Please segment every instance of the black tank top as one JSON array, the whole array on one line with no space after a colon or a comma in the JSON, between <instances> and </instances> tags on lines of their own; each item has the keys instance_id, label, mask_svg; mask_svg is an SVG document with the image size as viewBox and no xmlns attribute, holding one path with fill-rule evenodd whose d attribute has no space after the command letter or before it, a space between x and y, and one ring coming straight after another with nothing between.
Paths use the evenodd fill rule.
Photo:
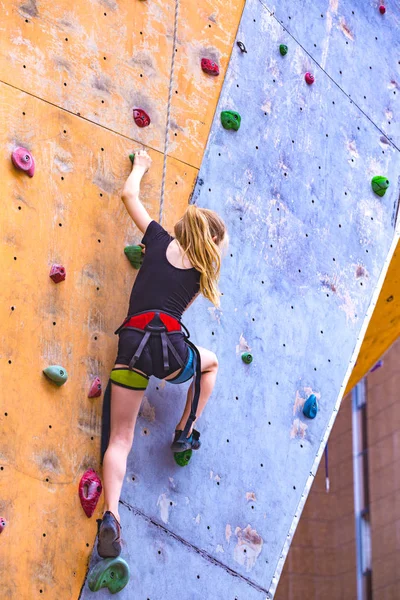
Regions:
<instances>
[{"instance_id":1,"label":"black tank top","mask_svg":"<svg viewBox=\"0 0 400 600\"><path fill-rule=\"evenodd\" d=\"M181 269L173 266L166 258L167 247L174 238L159 224L153 220L149 224L142 240L146 247L143 263L139 270L131 292L128 315L152 309L164 310L179 319L187 306L200 289L200 274L195 268Z\"/></svg>"}]
</instances>

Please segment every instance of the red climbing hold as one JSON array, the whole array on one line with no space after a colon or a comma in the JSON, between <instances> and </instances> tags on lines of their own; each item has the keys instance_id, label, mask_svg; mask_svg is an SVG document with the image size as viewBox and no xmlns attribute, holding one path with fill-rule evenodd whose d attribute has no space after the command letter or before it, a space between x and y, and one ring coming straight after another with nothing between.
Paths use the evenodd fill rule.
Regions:
<instances>
[{"instance_id":1,"label":"red climbing hold","mask_svg":"<svg viewBox=\"0 0 400 600\"><path fill-rule=\"evenodd\" d=\"M96 507L102 491L102 484L100 479L96 472L92 469L88 469L83 475L79 484L79 496L82 507L86 515L90 518L93 514Z\"/></svg>"},{"instance_id":2,"label":"red climbing hold","mask_svg":"<svg viewBox=\"0 0 400 600\"><path fill-rule=\"evenodd\" d=\"M13 163L16 168L25 172L31 177L33 177L35 170L35 165L34 160L31 154L27 149L22 147L18 147L13 151L11 159Z\"/></svg>"},{"instance_id":3,"label":"red climbing hold","mask_svg":"<svg viewBox=\"0 0 400 600\"><path fill-rule=\"evenodd\" d=\"M305 79L306 83L310 85L313 84L315 80L313 75L309 72L308 71L305 75Z\"/></svg>"},{"instance_id":4,"label":"red climbing hold","mask_svg":"<svg viewBox=\"0 0 400 600\"><path fill-rule=\"evenodd\" d=\"M3 531L6 525L7 524L5 519L2 517L0 517L0 534Z\"/></svg>"},{"instance_id":5,"label":"red climbing hold","mask_svg":"<svg viewBox=\"0 0 400 600\"><path fill-rule=\"evenodd\" d=\"M379 8L379 10L382 15L385 14L386 10L385 6L384 5L380 5Z\"/></svg>"},{"instance_id":6,"label":"red climbing hold","mask_svg":"<svg viewBox=\"0 0 400 600\"><path fill-rule=\"evenodd\" d=\"M101 396L102 391L102 387L100 379L96 376L91 385L88 395L89 398L93 398Z\"/></svg>"},{"instance_id":7,"label":"red climbing hold","mask_svg":"<svg viewBox=\"0 0 400 600\"><path fill-rule=\"evenodd\" d=\"M204 72L210 75L214 75L215 76L219 75L219 68L217 63L209 59L203 58L201 60L201 67Z\"/></svg>"},{"instance_id":8,"label":"red climbing hold","mask_svg":"<svg viewBox=\"0 0 400 600\"><path fill-rule=\"evenodd\" d=\"M142 128L147 126L151 123L150 118L147 114L143 109L133 109L133 117L135 122L137 126L142 127Z\"/></svg>"},{"instance_id":9,"label":"red climbing hold","mask_svg":"<svg viewBox=\"0 0 400 600\"><path fill-rule=\"evenodd\" d=\"M52 280L56 283L58 283L65 280L66 276L66 272L64 267L60 265L54 264L51 268L50 275L49 275Z\"/></svg>"}]
</instances>

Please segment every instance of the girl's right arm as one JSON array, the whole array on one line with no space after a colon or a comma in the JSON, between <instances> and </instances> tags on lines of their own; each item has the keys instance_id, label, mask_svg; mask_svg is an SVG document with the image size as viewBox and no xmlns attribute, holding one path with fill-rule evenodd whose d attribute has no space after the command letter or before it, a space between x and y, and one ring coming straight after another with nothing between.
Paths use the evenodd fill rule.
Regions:
<instances>
[{"instance_id":1,"label":"girl's right arm","mask_svg":"<svg viewBox=\"0 0 400 600\"><path fill-rule=\"evenodd\" d=\"M145 150L136 151L134 162L131 173L128 178L124 186L121 197L129 214L140 231L145 232L152 219L139 199L140 187L141 180L143 176L147 171L151 164L151 159Z\"/></svg>"}]
</instances>

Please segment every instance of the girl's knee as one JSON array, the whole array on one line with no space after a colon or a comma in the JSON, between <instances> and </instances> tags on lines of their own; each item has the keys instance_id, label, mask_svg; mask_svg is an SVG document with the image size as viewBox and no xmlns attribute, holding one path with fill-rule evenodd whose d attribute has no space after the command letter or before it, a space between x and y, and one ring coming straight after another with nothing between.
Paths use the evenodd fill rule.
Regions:
<instances>
[{"instance_id":1,"label":"girl's knee","mask_svg":"<svg viewBox=\"0 0 400 600\"><path fill-rule=\"evenodd\" d=\"M109 443L109 447L112 446L125 453L128 455L132 446L134 437L133 433L127 432L121 432L119 433L115 433L111 435Z\"/></svg>"},{"instance_id":2,"label":"girl's knee","mask_svg":"<svg viewBox=\"0 0 400 600\"><path fill-rule=\"evenodd\" d=\"M213 352L210 351L210 359L209 368L206 370L210 370L217 371L219 365L217 355Z\"/></svg>"}]
</instances>

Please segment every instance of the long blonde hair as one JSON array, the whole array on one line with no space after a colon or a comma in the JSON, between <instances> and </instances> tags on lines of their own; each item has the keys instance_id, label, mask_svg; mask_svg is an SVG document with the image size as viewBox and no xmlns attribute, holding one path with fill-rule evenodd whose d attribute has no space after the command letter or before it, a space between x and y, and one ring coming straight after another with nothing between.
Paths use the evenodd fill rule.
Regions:
<instances>
[{"instance_id":1,"label":"long blonde hair","mask_svg":"<svg viewBox=\"0 0 400 600\"><path fill-rule=\"evenodd\" d=\"M200 272L200 291L204 297L210 300L217 308L220 304L220 294L218 287L221 263L221 247L227 243L228 238L225 224L215 211L198 207L194 205L189 205L182 218L176 223L174 230L176 238L193 267Z\"/></svg>"}]
</instances>

